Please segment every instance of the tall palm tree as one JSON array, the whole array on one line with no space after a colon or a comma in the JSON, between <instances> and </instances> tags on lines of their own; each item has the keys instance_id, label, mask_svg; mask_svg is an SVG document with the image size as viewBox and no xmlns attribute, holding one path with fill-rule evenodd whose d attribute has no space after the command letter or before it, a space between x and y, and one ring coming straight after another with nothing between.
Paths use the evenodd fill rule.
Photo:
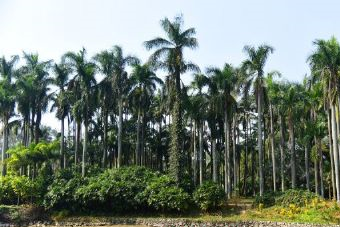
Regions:
<instances>
[{"instance_id":1,"label":"tall palm tree","mask_svg":"<svg viewBox=\"0 0 340 227\"><path fill-rule=\"evenodd\" d=\"M52 60L44 61L39 61L39 54L25 53L24 51L23 56L26 62L24 66L20 68L19 75L20 75L19 82L27 85L31 87L26 95L28 95L28 99L31 116L31 126L30 124L31 132L31 141L37 143L39 142L40 132L40 128L42 113L46 111L50 97L49 92L49 85L52 84L53 80L49 75L49 70L51 66ZM23 84L22 88L25 86Z\"/></svg>"},{"instance_id":2,"label":"tall palm tree","mask_svg":"<svg viewBox=\"0 0 340 227\"><path fill-rule=\"evenodd\" d=\"M58 87L59 91L59 92L56 97L54 106L57 107L57 111L56 116L60 121L61 125L60 148L60 164L61 168L66 168L65 145L64 125L65 117L69 115L68 114L70 110L70 108L68 96L67 92L65 91L65 87L68 85L69 75L71 73L71 69L66 65L61 63L62 64L54 64L53 69L54 75L55 73L54 84Z\"/></svg>"},{"instance_id":3,"label":"tall palm tree","mask_svg":"<svg viewBox=\"0 0 340 227\"><path fill-rule=\"evenodd\" d=\"M173 101L171 108L171 115L172 119L171 132L170 155L170 160L169 173L175 178L177 182L180 182L184 173L184 169L182 164L184 156L182 146L183 127L182 116L183 112L181 100L182 95L181 82L181 74L182 74L188 71L199 71L199 68L193 63L185 61L183 54L184 48L195 49L198 45L197 39L194 36L196 32L195 28L183 29L183 20L181 16L177 16L172 22L167 18L161 19L161 26L165 32L166 38L158 37L143 43L148 50L156 49L154 53L150 57L149 61L157 68L165 69L169 73L169 77L171 86L171 98Z\"/></svg>"},{"instance_id":4,"label":"tall palm tree","mask_svg":"<svg viewBox=\"0 0 340 227\"><path fill-rule=\"evenodd\" d=\"M207 73L211 75L211 81L216 88L211 87L211 91L215 90L215 97L217 100L220 110L222 110L224 118L225 146L224 160L225 162L224 166L225 168L225 191L229 198L231 195L231 165L230 156L231 158L230 151L230 124L231 114L235 108L236 101L232 94L235 88L237 81L235 70L230 64L225 64L222 69L214 68L208 68Z\"/></svg>"},{"instance_id":5,"label":"tall palm tree","mask_svg":"<svg viewBox=\"0 0 340 227\"><path fill-rule=\"evenodd\" d=\"M141 165L141 153L144 149L142 145L145 142L140 140L141 132L141 124L143 120L142 118L144 115L145 109L147 106L147 101L153 94L156 88L156 84L163 84L163 81L159 78L156 75L150 68L148 64L141 65L136 63L133 68L130 79L133 83L131 93L134 97L137 108L137 123L136 142L135 165Z\"/></svg>"},{"instance_id":6,"label":"tall palm tree","mask_svg":"<svg viewBox=\"0 0 340 227\"><path fill-rule=\"evenodd\" d=\"M262 129L263 125L262 120L263 116L263 103L264 81L264 67L270 53L271 53L275 50L270 46L266 45L262 45L256 48L248 45L243 48L248 58L243 62L243 67L249 71L250 76L250 80L252 80L254 89L256 96L257 107L258 117L258 141L259 163L259 173L260 181L259 179L260 189L260 196L263 196L264 190L264 168L263 164L264 159L263 152L263 146L262 142L263 136Z\"/></svg>"},{"instance_id":7,"label":"tall palm tree","mask_svg":"<svg viewBox=\"0 0 340 227\"><path fill-rule=\"evenodd\" d=\"M84 125L84 138L83 142L82 163L82 176L85 176L85 157L88 152L88 136L90 119L93 113L94 103L92 103L96 100L92 97L96 97L94 94L94 87L96 83L95 77L96 65L86 59L86 51L84 48L77 53L73 52L69 52L64 55L63 59L68 66L76 73L76 76L79 81L81 92L81 98L77 101L73 107L75 112L81 112L82 118Z\"/></svg>"},{"instance_id":8,"label":"tall palm tree","mask_svg":"<svg viewBox=\"0 0 340 227\"><path fill-rule=\"evenodd\" d=\"M325 93L331 114L330 119L331 123L332 141L334 161L335 172L336 192L336 197L338 202L340 202L340 185L339 164L338 129L339 123L336 116L338 107L336 102L339 101L339 77L340 55L340 46L338 42L334 36L330 40L315 40L313 43L317 49L309 56L308 60L311 66L313 72L317 72L321 77L323 82L327 87Z\"/></svg>"},{"instance_id":9,"label":"tall palm tree","mask_svg":"<svg viewBox=\"0 0 340 227\"><path fill-rule=\"evenodd\" d=\"M266 78L267 94L269 102L269 106L270 126L270 142L271 146L272 166L273 187L274 192L276 192L276 160L275 156L274 131L274 109L278 103L278 96L279 88L278 84L274 82L273 77L275 75L281 76L282 75L278 72L272 72L268 74Z\"/></svg>"},{"instance_id":10,"label":"tall palm tree","mask_svg":"<svg viewBox=\"0 0 340 227\"><path fill-rule=\"evenodd\" d=\"M112 83L114 67L114 56L112 51L105 50L95 55L94 59L97 63L100 72L106 76L99 84L100 88L99 94L100 96L100 100L102 104L103 122L103 153L102 164L104 168L107 162L108 146L107 148L108 136L108 123L109 111L113 106L113 99L115 94L113 90Z\"/></svg>"},{"instance_id":11,"label":"tall palm tree","mask_svg":"<svg viewBox=\"0 0 340 227\"><path fill-rule=\"evenodd\" d=\"M206 94L205 96L202 92L203 88L209 83L209 79L206 75L199 73L198 74L194 74L194 80L193 80L191 85L194 89L198 91L197 94L196 98L193 99L194 114L194 119L197 121L195 125L197 125L199 129L198 128L199 134L198 132L199 138L199 152L198 156L199 164L199 182L201 186L203 183L203 172L204 174L203 157L204 148L203 145L203 133L204 121L206 113L205 114L206 107L208 102L207 101ZM195 107L198 108L195 112Z\"/></svg>"},{"instance_id":12,"label":"tall palm tree","mask_svg":"<svg viewBox=\"0 0 340 227\"><path fill-rule=\"evenodd\" d=\"M111 82L113 91L116 93L118 101L118 113L119 111L118 121L118 169L122 164L122 138L123 116L123 103L124 97L127 93L128 88L127 85L128 78L126 70L126 66L127 66L139 63L139 60L135 57L130 55L124 56L122 47L115 45L112 49L108 51L104 51L98 54L95 58L101 65L101 70L105 75Z\"/></svg>"},{"instance_id":13,"label":"tall palm tree","mask_svg":"<svg viewBox=\"0 0 340 227\"><path fill-rule=\"evenodd\" d=\"M0 87L0 109L1 119L3 123L3 141L1 157L2 168L1 171L3 177L6 173L6 167L5 162L6 156L6 152L8 148L9 130L8 125L9 127L9 121L14 112L16 94L15 91L15 85L12 80L15 70L14 68L19 58L18 56L12 56L8 62L4 56L0 59L0 72L1 76Z\"/></svg>"}]
</instances>

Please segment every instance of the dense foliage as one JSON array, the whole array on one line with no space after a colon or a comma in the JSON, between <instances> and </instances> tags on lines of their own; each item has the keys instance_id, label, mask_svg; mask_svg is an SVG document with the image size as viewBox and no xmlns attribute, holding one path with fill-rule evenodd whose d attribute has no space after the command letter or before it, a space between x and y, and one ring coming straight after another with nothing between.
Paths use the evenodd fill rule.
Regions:
<instances>
[{"instance_id":1,"label":"dense foliage","mask_svg":"<svg viewBox=\"0 0 340 227\"><path fill-rule=\"evenodd\" d=\"M0 120L2 124L2 131L0 202L5 204L28 203L43 204L49 209L90 210L94 209L121 212L145 209L161 211L184 211L194 202L203 210L213 209L219 206L224 194L229 199L232 195L255 196L257 204L274 204L271 193L285 192L279 201L284 204L300 204L314 193L324 198L332 198L340 202L340 163L339 159L340 97L340 46L335 37L325 40L314 40L314 50L307 60L311 68L311 74L305 77L303 83L294 83L277 78L282 76L278 71L265 72L265 64L275 49L268 45L244 46L245 59L237 67L227 63L220 67L211 67L203 70L186 58L186 51L199 47L195 28L185 28L183 18L179 16L171 20L164 18L161 22L164 36L144 42L145 49L154 51L144 63L134 55L126 55L119 45L89 57L85 48L77 52L66 52L59 62L41 60L38 54L24 52L22 57L0 58ZM60 123L60 130L56 132L40 123L50 105ZM183 84L182 77L187 72L194 72L191 84ZM158 69L166 70L164 79L158 78ZM287 189L307 189L311 194Z\"/></svg>"},{"instance_id":2,"label":"dense foliage","mask_svg":"<svg viewBox=\"0 0 340 227\"><path fill-rule=\"evenodd\" d=\"M204 183L204 184L197 188L193 195L193 198L195 202L201 209L205 211L209 210L213 210L218 208L222 205L224 201L225 195L223 188L219 185L213 182L208 181Z\"/></svg>"}]
</instances>

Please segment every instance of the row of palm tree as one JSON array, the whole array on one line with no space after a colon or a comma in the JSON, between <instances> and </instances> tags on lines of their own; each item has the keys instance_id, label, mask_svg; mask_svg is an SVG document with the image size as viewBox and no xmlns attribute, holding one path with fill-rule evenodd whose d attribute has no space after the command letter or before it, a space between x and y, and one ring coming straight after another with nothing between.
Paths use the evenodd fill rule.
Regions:
<instances>
[{"instance_id":1,"label":"row of palm tree","mask_svg":"<svg viewBox=\"0 0 340 227\"><path fill-rule=\"evenodd\" d=\"M188 179L196 186L208 179L223 185L228 198L235 194L254 195L258 192L261 197L265 192L299 188L305 188L323 196L340 200L340 184L339 165L340 97L339 92L340 46L334 37L329 40L315 40L315 49L308 59L312 73L301 83L292 83L280 78L281 74L277 71L265 72L266 62L274 50L270 45L244 46L245 60L237 67L227 63L222 67L209 67L205 71L184 57L185 49L194 49L198 47L195 28L183 29L183 17L177 17L172 21L166 18L160 21L166 37L157 37L144 43L145 49L154 51L144 65L137 57L125 54L119 45L89 58L84 48L78 52L66 52L59 63L40 60L38 54L23 53L24 65L17 68L18 56L14 56L7 60L4 56L0 60L0 106L1 120L3 124L2 169L2 175L6 175L6 161L10 135L17 137L10 146L20 143L26 147L31 143L38 143L43 135L41 128L41 118L51 105L60 123L60 148L58 168L64 168L81 163L81 173L85 177L87 167L96 165L106 168L119 168L125 165L138 165L169 173L180 184L186 184ZM189 85L183 84L181 77L193 72L193 80ZM158 69L166 72L164 81L157 76ZM32 166L24 166L29 170L22 173L29 174ZM97 74L104 78L98 82ZM314 171L314 179L310 178Z\"/></svg>"}]
</instances>

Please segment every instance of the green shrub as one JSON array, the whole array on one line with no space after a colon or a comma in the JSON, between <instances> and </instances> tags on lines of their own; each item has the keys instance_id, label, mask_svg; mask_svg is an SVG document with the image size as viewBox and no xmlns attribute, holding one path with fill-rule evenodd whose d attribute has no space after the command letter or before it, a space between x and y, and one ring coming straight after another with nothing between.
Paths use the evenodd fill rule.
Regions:
<instances>
[{"instance_id":1,"label":"green shrub","mask_svg":"<svg viewBox=\"0 0 340 227\"><path fill-rule=\"evenodd\" d=\"M265 207L269 207L275 205L275 197L279 195L278 193L270 192L266 193L264 193L263 196L257 195L255 196L253 204L254 207L259 207L260 204L262 204L261 206Z\"/></svg>"},{"instance_id":2,"label":"green shrub","mask_svg":"<svg viewBox=\"0 0 340 227\"><path fill-rule=\"evenodd\" d=\"M223 188L217 184L213 182L209 181L207 181L194 192L193 197L193 198L195 202L203 211L212 210L219 208L223 203L225 196L225 194Z\"/></svg>"},{"instance_id":3,"label":"green shrub","mask_svg":"<svg viewBox=\"0 0 340 227\"><path fill-rule=\"evenodd\" d=\"M168 176L164 175L154 179L147 187L143 193L143 196L146 200L148 205L152 208L157 210L166 211L182 211L186 210L189 206L190 198L189 194L182 189L178 187L173 179Z\"/></svg>"},{"instance_id":4,"label":"green shrub","mask_svg":"<svg viewBox=\"0 0 340 227\"><path fill-rule=\"evenodd\" d=\"M79 207L77 202L74 197L76 190L85 182L80 175L71 169L65 169L57 172L54 177L52 184L48 188L48 190L45 196L44 202L44 206L49 209L53 208L56 209L69 209L74 210Z\"/></svg>"},{"instance_id":5,"label":"green shrub","mask_svg":"<svg viewBox=\"0 0 340 227\"><path fill-rule=\"evenodd\" d=\"M315 193L309 191L303 190L289 189L291 190L288 190L283 193L280 196L276 197L275 201L276 205L280 205L285 207L289 207L292 204L296 205L294 206L302 207L306 205L306 203L309 203L314 199L319 197L315 195Z\"/></svg>"},{"instance_id":6,"label":"green shrub","mask_svg":"<svg viewBox=\"0 0 340 227\"><path fill-rule=\"evenodd\" d=\"M134 210L142 206L144 201L140 195L149 183L156 175L156 174L143 167L129 167L111 170L108 170L101 174L88 178L87 184L85 184L79 187L75 194L76 199L82 202L83 207L87 209L108 209L116 211Z\"/></svg>"},{"instance_id":7,"label":"green shrub","mask_svg":"<svg viewBox=\"0 0 340 227\"><path fill-rule=\"evenodd\" d=\"M6 177L0 177L0 204L8 204L6 205L12 204L16 204L17 202L17 198L15 193L12 187L11 180L12 179L8 176L4 176Z\"/></svg>"}]
</instances>

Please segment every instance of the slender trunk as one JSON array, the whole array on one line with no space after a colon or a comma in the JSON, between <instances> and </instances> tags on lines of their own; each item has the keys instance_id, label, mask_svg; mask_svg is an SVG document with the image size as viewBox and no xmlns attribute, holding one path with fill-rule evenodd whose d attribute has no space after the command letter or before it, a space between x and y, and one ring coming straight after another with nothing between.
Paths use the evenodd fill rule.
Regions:
<instances>
[{"instance_id":1,"label":"slender trunk","mask_svg":"<svg viewBox=\"0 0 340 227\"><path fill-rule=\"evenodd\" d=\"M213 162L212 161L213 167L213 182L217 182L218 178L217 180L217 166L218 160L217 160L216 143L216 139L214 138L212 138L211 145L212 160Z\"/></svg>"},{"instance_id":2,"label":"slender trunk","mask_svg":"<svg viewBox=\"0 0 340 227\"><path fill-rule=\"evenodd\" d=\"M158 144L158 148L157 153L158 157L159 171L162 172L163 172L163 160L162 143L162 116L159 122L159 133Z\"/></svg>"},{"instance_id":3,"label":"slender trunk","mask_svg":"<svg viewBox=\"0 0 340 227\"><path fill-rule=\"evenodd\" d=\"M244 164L244 168L243 185L243 195L246 195L246 190L247 188L246 181L248 173L248 116L246 115L247 116L245 120L245 126L244 130L245 136L245 142L244 140L245 147Z\"/></svg>"},{"instance_id":4,"label":"slender trunk","mask_svg":"<svg viewBox=\"0 0 340 227\"><path fill-rule=\"evenodd\" d=\"M201 121L199 127L199 182L201 186L203 183L203 121Z\"/></svg>"},{"instance_id":5,"label":"slender trunk","mask_svg":"<svg viewBox=\"0 0 340 227\"><path fill-rule=\"evenodd\" d=\"M263 161L263 156L262 137L262 90L261 88L258 94L258 142L259 160L259 180L260 196L263 196L264 190L264 180Z\"/></svg>"},{"instance_id":6,"label":"slender trunk","mask_svg":"<svg viewBox=\"0 0 340 227\"><path fill-rule=\"evenodd\" d=\"M139 105L138 110L137 123L136 140L135 158L135 165L141 165L140 160L141 149L140 138L140 128L141 114L140 107Z\"/></svg>"},{"instance_id":7,"label":"slender trunk","mask_svg":"<svg viewBox=\"0 0 340 227\"><path fill-rule=\"evenodd\" d=\"M332 102L331 107L331 115L332 135L333 153L334 157L335 173L336 191L336 197L338 202L340 202L340 188L339 169L339 162L338 143L336 120L336 117L335 106Z\"/></svg>"},{"instance_id":8,"label":"slender trunk","mask_svg":"<svg viewBox=\"0 0 340 227\"><path fill-rule=\"evenodd\" d=\"M238 185L237 169L236 154L236 113L234 113L233 118L233 133L232 137L233 141L233 190L236 190L236 188Z\"/></svg>"},{"instance_id":9,"label":"slender trunk","mask_svg":"<svg viewBox=\"0 0 340 227\"><path fill-rule=\"evenodd\" d=\"M323 173L323 156L321 146L321 141L319 137L317 140L317 146L319 154L319 165L320 181L320 193L321 197L325 198L324 197L324 190Z\"/></svg>"},{"instance_id":10,"label":"slender trunk","mask_svg":"<svg viewBox=\"0 0 340 227\"><path fill-rule=\"evenodd\" d=\"M255 154L256 156L254 147L252 147L251 152L252 157L251 162L251 177L252 193L254 197L256 195L255 186L255 158L256 160ZM252 128L250 123L249 128L249 135L252 135Z\"/></svg>"},{"instance_id":11,"label":"slender trunk","mask_svg":"<svg viewBox=\"0 0 340 227\"><path fill-rule=\"evenodd\" d=\"M123 101L121 96L118 101L119 116L118 125L118 158L117 167L120 168L122 164L122 131L123 113Z\"/></svg>"},{"instance_id":12,"label":"slender trunk","mask_svg":"<svg viewBox=\"0 0 340 227\"><path fill-rule=\"evenodd\" d=\"M315 158L314 163L314 172L315 188L315 194L319 195L319 179L318 175L319 177L318 171L319 167L318 166L318 162L317 158Z\"/></svg>"},{"instance_id":13,"label":"slender trunk","mask_svg":"<svg viewBox=\"0 0 340 227\"><path fill-rule=\"evenodd\" d=\"M82 161L82 177L86 176L85 175L85 157L87 153L88 141L88 121L89 120L85 119L84 124L84 137L83 144Z\"/></svg>"},{"instance_id":14,"label":"slender trunk","mask_svg":"<svg viewBox=\"0 0 340 227\"><path fill-rule=\"evenodd\" d=\"M78 157L80 145L81 127L81 122L76 122L76 136L75 151L75 165L77 165L78 161Z\"/></svg>"},{"instance_id":15,"label":"slender trunk","mask_svg":"<svg viewBox=\"0 0 340 227\"><path fill-rule=\"evenodd\" d=\"M108 152L107 147L108 129L108 114L106 109L103 110L104 114L103 119L104 123L103 128L103 154L102 165L104 169L107 165L107 156Z\"/></svg>"},{"instance_id":16,"label":"slender trunk","mask_svg":"<svg viewBox=\"0 0 340 227\"><path fill-rule=\"evenodd\" d=\"M194 186L198 185L197 184L197 149L196 142L197 144L196 133L196 121L194 121L193 124L193 178Z\"/></svg>"},{"instance_id":17,"label":"slender trunk","mask_svg":"<svg viewBox=\"0 0 340 227\"><path fill-rule=\"evenodd\" d=\"M226 192L228 199L230 195L229 187L230 189L230 129L228 117L228 112L226 109L225 114L224 124L225 130L225 156L224 158L225 162L224 166L225 170L225 194Z\"/></svg>"},{"instance_id":18,"label":"slender trunk","mask_svg":"<svg viewBox=\"0 0 340 227\"><path fill-rule=\"evenodd\" d=\"M275 151L274 146L275 148L274 139L274 134L273 117L273 108L271 104L270 105L270 131L271 149L272 163L272 167L273 185L273 189L275 193L276 191L276 166L275 155Z\"/></svg>"},{"instance_id":19,"label":"slender trunk","mask_svg":"<svg viewBox=\"0 0 340 227\"><path fill-rule=\"evenodd\" d=\"M35 144L39 143L40 137L40 130L41 116L41 112L40 108L37 112L36 117L37 115L35 125L35 139L34 137Z\"/></svg>"},{"instance_id":20,"label":"slender trunk","mask_svg":"<svg viewBox=\"0 0 340 227\"><path fill-rule=\"evenodd\" d=\"M142 114L141 118L141 122L142 120L141 125L142 125L141 130L140 148L141 156L141 165L147 166L146 165L146 151L144 146L145 130L146 126L144 125L146 124L144 116Z\"/></svg>"},{"instance_id":21,"label":"slender trunk","mask_svg":"<svg viewBox=\"0 0 340 227\"><path fill-rule=\"evenodd\" d=\"M295 143L294 126L293 117L291 112L289 115L289 131L290 143L291 161L291 177L292 189L295 189L296 187L296 160Z\"/></svg>"},{"instance_id":22,"label":"slender trunk","mask_svg":"<svg viewBox=\"0 0 340 227\"><path fill-rule=\"evenodd\" d=\"M330 157L331 165L331 177L332 193L333 199L336 199L336 191L334 171L334 160L333 151L332 140L331 117L331 113L329 108L327 111L328 130L329 146Z\"/></svg>"},{"instance_id":23,"label":"slender trunk","mask_svg":"<svg viewBox=\"0 0 340 227\"><path fill-rule=\"evenodd\" d=\"M309 164L309 146L310 145L306 144L305 149L305 166L306 182L306 188L309 192L310 188L310 179Z\"/></svg>"},{"instance_id":24,"label":"slender trunk","mask_svg":"<svg viewBox=\"0 0 340 227\"><path fill-rule=\"evenodd\" d=\"M33 144L33 141L35 141L34 129L35 121L34 123L35 114L35 110L33 107L32 111L30 130L30 140Z\"/></svg>"},{"instance_id":25,"label":"slender trunk","mask_svg":"<svg viewBox=\"0 0 340 227\"><path fill-rule=\"evenodd\" d=\"M5 160L7 155L6 154L8 147L8 118L6 115L3 120L3 125L4 123L3 130L3 140L2 153L1 157L2 171L1 170L2 176L4 176L6 175L6 167Z\"/></svg>"},{"instance_id":26,"label":"slender trunk","mask_svg":"<svg viewBox=\"0 0 340 227\"><path fill-rule=\"evenodd\" d=\"M64 163L64 151L65 153L64 144L64 117L62 117L61 122L61 129L60 144L60 167L61 169L65 168Z\"/></svg>"},{"instance_id":27,"label":"slender trunk","mask_svg":"<svg viewBox=\"0 0 340 227\"><path fill-rule=\"evenodd\" d=\"M284 148L285 144L284 139L284 132L283 119L282 114L279 114L280 128L280 166L281 184L281 191L284 192L285 190L284 170L284 158L285 160L284 153Z\"/></svg>"}]
</instances>

